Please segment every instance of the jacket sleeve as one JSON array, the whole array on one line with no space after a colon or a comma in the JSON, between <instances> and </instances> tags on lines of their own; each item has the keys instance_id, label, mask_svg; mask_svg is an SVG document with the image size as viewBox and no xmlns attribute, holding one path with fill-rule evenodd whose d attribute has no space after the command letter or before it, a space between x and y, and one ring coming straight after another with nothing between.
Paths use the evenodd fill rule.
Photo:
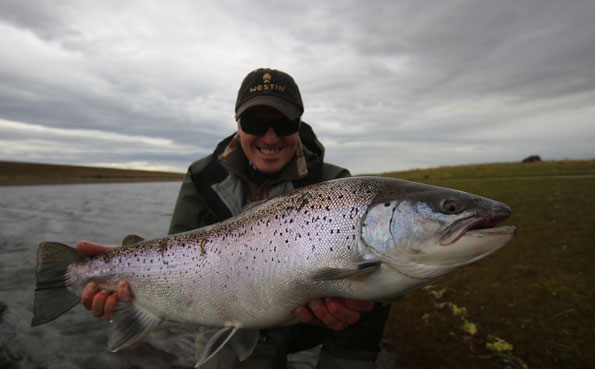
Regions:
<instances>
[{"instance_id":1,"label":"jacket sleeve","mask_svg":"<svg viewBox=\"0 0 595 369\"><path fill-rule=\"evenodd\" d=\"M174 234L189 231L213 223L217 221L216 217L203 198L198 192L191 178L192 172L190 167L183 180L177 199L172 217L168 234Z\"/></svg>"}]
</instances>

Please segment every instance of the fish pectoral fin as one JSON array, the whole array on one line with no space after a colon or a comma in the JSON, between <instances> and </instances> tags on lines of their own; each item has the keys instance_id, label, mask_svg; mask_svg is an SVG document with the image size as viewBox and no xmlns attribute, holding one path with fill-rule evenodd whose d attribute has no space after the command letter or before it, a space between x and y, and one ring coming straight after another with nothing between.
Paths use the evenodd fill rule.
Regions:
<instances>
[{"instance_id":1,"label":"fish pectoral fin","mask_svg":"<svg viewBox=\"0 0 595 369\"><path fill-rule=\"evenodd\" d=\"M347 278L355 276L361 276L375 271L379 269L382 263L380 260L369 260L354 264L350 267L338 268L322 268L313 273L310 278L315 281L334 280Z\"/></svg>"},{"instance_id":2,"label":"fish pectoral fin","mask_svg":"<svg viewBox=\"0 0 595 369\"><path fill-rule=\"evenodd\" d=\"M130 301L119 300L111 324L112 329L108 341L108 349L114 352L120 349L131 345L139 340L156 327L163 320L151 312L142 308Z\"/></svg>"},{"instance_id":3,"label":"fish pectoral fin","mask_svg":"<svg viewBox=\"0 0 595 369\"><path fill-rule=\"evenodd\" d=\"M139 236L134 234L130 234L123 238L121 242L121 246L125 246L135 244L145 240L145 239Z\"/></svg>"},{"instance_id":4,"label":"fish pectoral fin","mask_svg":"<svg viewBox=\"0 0 595 369\"><path fill-rule=\"evenodd\" d=\"M252 353L258 341L259 335L259 330L240 329L229 341L228 346L232 349L239 361L242 361L248 358Z\"/></svg>"},{"instance_id":5,"label":"fish pectoral fin","mask_svg":"<svg viewBox=\"0 0 595 369\"><path fill-rule=\"evenodd\" d=\"M215 332L205 345L201 353L195 366L195 369L199 367L203 364L210 359L222 349L234 335L239 329L235 327L225 327Z\"/></svg>"}]
</instances>

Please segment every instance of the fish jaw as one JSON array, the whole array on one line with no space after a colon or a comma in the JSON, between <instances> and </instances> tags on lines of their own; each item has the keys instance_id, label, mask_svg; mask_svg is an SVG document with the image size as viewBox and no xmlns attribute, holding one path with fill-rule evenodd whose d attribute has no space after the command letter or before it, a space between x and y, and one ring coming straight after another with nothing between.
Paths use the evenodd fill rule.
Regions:
<instances>
[{"instance_id":1,"label":"fish jaw","mask_svg":"<svg viewBox=\"0 0 595 369\"><path fill-rule=\"evenodd\" d=\"M494 227L511 216L511 209L506 205L496 201L460 191L419 184L405 183L405 188L409 191L404 195L397 188L387 192L370 206L362 223L362 232L361 249L370 249L371 253L380 256L394 270L409 277L422 279L439 277L467 264L473 263L489 255L504 246L514 235L517 229L513 226ZM392 191L392 198L385 194Z\"/></svg>"},{"instance_id":2,"label":"fish jaw","mask_svg":"<svg viewBox=\"0 0 595 369\"><path fill-rule=\"evenodd\" d=\"M501 248L511 240L516 232L516 226L501 226L467 231L462 234L454 241L447 246L442 245L433 247L426 253L411 256L411 261L415 263L426 265L430 268L435 268L436 270L455 269L462 266L476 262L488 256Z\"/></svg>"}]
</instances>

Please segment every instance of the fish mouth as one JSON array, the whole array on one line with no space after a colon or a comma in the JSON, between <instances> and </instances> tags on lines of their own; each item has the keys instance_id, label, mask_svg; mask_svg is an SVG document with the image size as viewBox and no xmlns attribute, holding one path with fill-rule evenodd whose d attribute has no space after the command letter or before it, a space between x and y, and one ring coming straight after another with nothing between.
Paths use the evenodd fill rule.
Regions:
<instances>
[{"instance_id":1,"label":"fish mouth","mask_svg":"<svg viewBox=\"0 0 595 369\"><path fill-rule=\"evenodd\" d=\"M504 221L510 217L510 213L506 213L496 213L483 216L473 215L458 220L448 227L440 238L439 243L442 246L447 246L456 242L466 234L478 236L486 235L508 234L515 231L515 227L508 226L496 227L496 225Z\"/></svg>"}]
</instances>

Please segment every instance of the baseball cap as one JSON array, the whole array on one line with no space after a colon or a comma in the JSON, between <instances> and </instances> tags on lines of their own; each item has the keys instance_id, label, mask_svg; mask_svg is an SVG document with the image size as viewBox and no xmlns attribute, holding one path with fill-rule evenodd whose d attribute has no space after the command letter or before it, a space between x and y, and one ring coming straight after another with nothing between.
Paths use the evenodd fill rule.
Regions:
<instances>
[{"instance_id":1,"label":"baseball cap","mask_svg":"<svg viewBox=\"0 0 595 369\"><path fill-rule=\"evenodd\" d=\"M297 119L302 115L304 110L299 88L291 76L284 72L278 70L266 68L261 68L253 71L248 74L243 81L237 96L235 111L237 118L248 109L255 106L262 105L269 106L279 111L292 121Z\"/></svg>"}]
</instances>

